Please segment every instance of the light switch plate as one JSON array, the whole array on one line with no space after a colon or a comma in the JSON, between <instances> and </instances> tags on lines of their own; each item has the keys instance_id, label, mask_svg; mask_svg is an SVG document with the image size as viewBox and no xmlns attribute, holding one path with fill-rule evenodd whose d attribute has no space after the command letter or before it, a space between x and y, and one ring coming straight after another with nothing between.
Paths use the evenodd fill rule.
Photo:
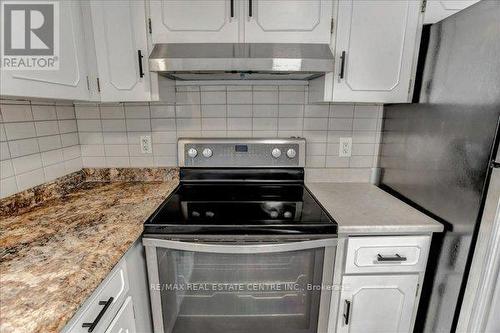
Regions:
<instances>
[{"instance_id":1,"label":"light switch plate","mask_svg":"<svg viewBox=\"0 0 500 333\"><path fill-rule=\"evenodd\" d=\"M350 137L342 137L340 138L339 151L339 156L342 157L350 157L352 154L352 138Z\"/></svg>"},{"instance_id":2,"label":"light switch plate","mask_svg":"<svg viewBox=\"0 0 500 333\"><path fill-rule=\"evenodd\" d=\"M141 153L146 154L151 154L152 152L152 143L151 136L147 135L145 136L140 136L140 139Z\"/></svg>"}]
</instances>

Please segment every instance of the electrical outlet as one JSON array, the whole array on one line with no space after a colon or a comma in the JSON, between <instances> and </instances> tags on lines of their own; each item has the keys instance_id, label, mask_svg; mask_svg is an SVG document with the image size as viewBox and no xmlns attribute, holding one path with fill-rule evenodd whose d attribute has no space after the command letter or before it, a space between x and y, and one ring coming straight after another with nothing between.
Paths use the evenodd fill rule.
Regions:
<instances>
[{"instance_id":1,"label":"electrical outlet","mask_svg":"<svg viewBox=\"0 0 500 333\"><path fill-rule=\"evenodd\" d=\"M140 136L140 139L141 153L146 154L151 154L152 152L152 143L151 136L147 135L145 136Z\"/></svg>"},{"instance_id":2,"label":"electrical outlet","mask_svg":"<svg viewBox=\"0 0 500 333\"><path fill-rule=\"evenodd\" d=\"M342 157L350 157L352 154L352 138L350 137L342 137L340 138L339 151L339 156Z\"/></svg>"}]
</instances>

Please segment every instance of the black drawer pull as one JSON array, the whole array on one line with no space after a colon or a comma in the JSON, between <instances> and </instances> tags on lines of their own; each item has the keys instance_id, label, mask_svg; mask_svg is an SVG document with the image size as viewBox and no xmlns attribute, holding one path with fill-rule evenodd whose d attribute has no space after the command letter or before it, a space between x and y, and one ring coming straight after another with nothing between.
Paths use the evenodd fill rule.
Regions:
<instances>
[{"instance_id":1,"label":"black drawer pull","mask_svg":"<svg viewBox=\"0 0 500 333\"><path fill-rule=\"evenodd\" d=\"M345 300L345 306L344 308L345 310L343 315L344 319L344 324L346 325L350 324L349 323L350 312L351 302L347 300Z\"/></svg>"},{"instance_id":2,"label":"black drawer pull","mask_svg":"<svg viewBox=\"0 0 500 333\"><path fill-rule=\"evenodd\" d=\"M347 51L342 51L340 58L341 60L340 73L339 75L340 79L344 79L345 64L346 52Z\"/></svg>"},{"instance_id":3,"label":"black drawer pull","mask_svg":"<svg viewBox=\"0 0 500 333\"><path fill-rule=\"evenodd\" d=\"M377 261L382 262L398 262L407 261L407 258L399 255L400 254L395 254L395 255L390 257L384 256L380 255L382 254L377 254Z\"/></svg>"},{"instance_id":4,"label":"black drawer pull","mask_svg":"<svg viewBox=\"0 0 500 333\"><path fill-rule=\"evenodd\" d=\"M114 299L115 298L111 297L106 301L99 301L98 305L104 305L104 306L99 313L95 319L92 323L83 323L82 326L84 328L88 328L89 333L93 332L95 328L109 307L112 303Z\"/></svg>"}]
</instances>

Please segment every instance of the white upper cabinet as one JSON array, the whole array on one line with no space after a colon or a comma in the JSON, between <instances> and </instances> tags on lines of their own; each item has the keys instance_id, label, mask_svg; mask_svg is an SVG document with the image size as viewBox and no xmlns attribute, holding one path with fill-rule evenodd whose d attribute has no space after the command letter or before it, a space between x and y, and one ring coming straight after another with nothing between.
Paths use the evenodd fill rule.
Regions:
<instances>
[{"instance_id":1,"label":"white upper cabinet","mask_svg":"<svg viewBox=\"0 0 500 333\"><path fill-rule=\"evenodd\" d=\"M418 279L418 275L386 275L374 276L344 276L343 281L343 287L341 295L340 311L338 317L337 333L389 332L396 333L408 333L412 331L413 316L415 308Z\"/></svg>"},{"instance_id":2,"label":"white upper cabinet","mask_svg":"<svg viewBox=\"0 0 500 333\"><path fill-rule=\"evenodd\" d=\"M417 55L419 39L420 2L413 0L376 0L344 0L339 2L338 21L336 39L335 63L336 67L333 96L333 100L337 102L377 102L381 103L408 102L414 63Z\"/></svg>"},{"instance_id":3,"label":"white upper cabinet","mask_svg":"<svg viewBox=\"0 0 500 333\"><path fill-rule=\"evenodd\" d=\"M58 0L60 16L59 31L59 40L55 40L55 43L59 43L59 70L27 70L21 71L1 70L1 87L0 94L5 96L18 97L51 98L60 99L89 100L89 92L87 84L87 72L85 54L85 47L82 20L82 14L79 2L75 1L66 1Z\"/></svg>"},{"instance_id":4,"label":"white upper cabinet","mask_svg":"<svg viewBox=\"0 0 500 333\"><path fill-rule=\"evenodd\" d=\"M239 2L238 0L150 0L150 13L152 32L152 39L154 43L212 43L217 42L221 43L234 42L238 41L239 24L236 18L238 9L236 7Z\"/></svg>"},{"instance_id":5,"label":"white upper cabinet","mask_svg":"<svg viewBox=\"0 0 500 333\"><path fill-rule=\"evenodd\" d=\"M331 39L331 24L333 12L332 4L334 3L330 0L245 0L245 42L250 43L267 43L271 42L290 43L322 43L329 44Z\"/></svg>"},{"instance_id":6,"label":"white upper cabinet","mask_svg":"<svg viewBox=\"0 0 500 333\"><path fill-rule=\"evenodd\" d=\"M424 24L432 24L440 21L451 15L452 15L462 10L479 1L480 0L427 0L425 13L424 18Z\"/></svg>"},{"instance_id":7,"label":"white upper cabinet","mask_svg":"<svg viewBox=\"0 0 500 333\"><path fill-rule=\"evenodd\" d=\"M100 0L90 2L92 24L97 62L97 75L99 79L100 100L104 102L123 101L147 101L151 100L150 87L150 77L148 67L148 52L145 9L144 2L131 0L127 1L114 1Z\"/></svg>"}]
</instances>

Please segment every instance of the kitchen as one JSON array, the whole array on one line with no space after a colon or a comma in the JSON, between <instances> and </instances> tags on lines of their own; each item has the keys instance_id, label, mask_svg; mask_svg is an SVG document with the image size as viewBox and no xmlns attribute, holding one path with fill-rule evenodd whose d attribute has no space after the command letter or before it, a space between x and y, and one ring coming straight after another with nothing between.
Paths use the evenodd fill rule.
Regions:
<instances>
[{"instance_id":1,"label":"kitchen","mask_svg":"<svg viewBox=\"0 0 500 333\"><path fill-rule=\"evenodd\" d=\"M500 187L498 154L500 103L500 2L493 0L393 0L254 0L2 1L2 61L0 89L0 247L0 332L304 332L500 332L500 230Z\"/></svg>"}]
</instances>

